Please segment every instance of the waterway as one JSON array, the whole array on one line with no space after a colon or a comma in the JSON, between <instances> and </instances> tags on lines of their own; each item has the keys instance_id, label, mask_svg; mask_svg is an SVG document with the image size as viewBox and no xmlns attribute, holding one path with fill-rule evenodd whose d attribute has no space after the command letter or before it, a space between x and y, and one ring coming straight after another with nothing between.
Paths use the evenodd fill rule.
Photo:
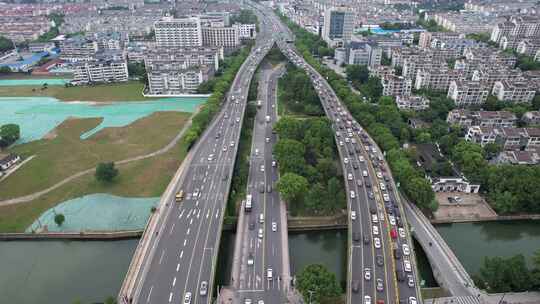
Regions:
<instances>
[{"instance_id":1,"label":"waterway","mask_svg":"<svg viewBox=\"0 0 540 304\"><path fill-rule=\"evenodd\" d=\"M462 223L439 225L436 228L456 255L470 275L478 273L486 255L491 257L498 256L509 257L518 254L523 254L531 266L531 258L535 250L540 250L540 221L500 221L498 222Z\"/></svg>"}]
</instances>

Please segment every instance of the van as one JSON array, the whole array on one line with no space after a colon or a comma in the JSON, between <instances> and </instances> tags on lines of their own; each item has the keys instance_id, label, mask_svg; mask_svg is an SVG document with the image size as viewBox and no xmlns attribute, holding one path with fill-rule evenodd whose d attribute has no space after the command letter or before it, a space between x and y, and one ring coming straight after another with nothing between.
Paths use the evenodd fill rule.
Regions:
<instances>
[{"instance_id":1,"label":"van","mask_svg":"<svg viewBox=\"0 0 540 304\"><path fill-rule=\"evenodd\" d=\"M263 224L264 222L264 215L262 212L259 216L259 223Z\"/></svg>"},{"instance_id":2,"label":"van","mask_svg":"<svg viewBox=\"0 0 540 304\"><path fill-rule=\"evenodd\" d=\"M262 239L263 237L263 229L261 228L259 228L258 233L258 238Z\"/></svg>"}]
</instances>

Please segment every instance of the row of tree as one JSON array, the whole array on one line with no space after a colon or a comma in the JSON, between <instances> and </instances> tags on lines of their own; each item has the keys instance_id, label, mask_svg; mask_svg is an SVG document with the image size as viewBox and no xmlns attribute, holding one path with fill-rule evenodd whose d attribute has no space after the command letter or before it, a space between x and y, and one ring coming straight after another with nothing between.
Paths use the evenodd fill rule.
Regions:
<instances>
[{"instance_id":1,"label":"row of tree","mask_svg":"<svg viewBox=\"0 0 540 304\"><path fill-rule=\"evenodd\" d=\"M319 98L312 86L311 82L307 74L290 63L287 67L287 72L283 77L279 79L279 87L280 99L287 109L296 114L303 113L308 115L319 116L324 114Z\"/></svg>"},{"instance_id":2,"label":"row of tree","mask_svg":"<svg viewBox=\"0 0 540 304\"><path fill-rule=\"evenodd\" d=\"M0 53L2 53L13 49L13 42L9 39L3 36L0 36Z\"/></svg>"},{"instance_id":3,"label":"row of tree","mask_svg":"<svg viewBox=\"0 0 540 304\"><path fill-rule=\"evenodd\" d=\"M532 268L527 267L527 263L525 257L521 254L506 258L500 257L485 258L478 275L473 276L475 283L478 287L486 290L491 293L521 292L526 291L540 291L540 250L537 250L532 259Z\"/></svg>"},{"instance_id":4,"label":"row of tree","mask_svg":"<svg viewBox=\"0 0 540 304\"><path fill-rule=\"evenodd\" d=\"M381 82L379 78L374 76L369 76L369 71L366 65L347 65L346 70L347 80L351 82L352 85L371 101L376 101L381 97L383 89Z\"/></svg>"},{"instance_id":5,"label":"row of tree","mask_svg":"<svg viewBox=\"0 0 540 304\"><path fill-rule=\"evenodd\" d=\"M311 43L319 38L315 35L310 33L289 21L284 15L280 17L288 24L290 29L294 32L296 38L295 45L307 62L320 72L327 80L338 96L342 100L356 120L361 123L387 155L394 155L387 158L394 174L405 192L413 202L423 208L437 209L437 205L430 184L419 170L412 166L409 157L405 152L400 150L400 141L404 141L410 137L410 132L399 111L390 97L378 98L379 104L364 103L361 97L352 93L346 81L333 71L323 66L312 54L313 47Z\"/></svg>"},{"instance_id":6,"label":"row of tree","mask_svg":"<svg viewBox=\"0 0 540 304\"><path fill-rule=\"evenodd\" d=\"M212 82L212 95L207 100L198 113L192 118L192 124L186 133L184 139L188 146L190 148L201 135L215 115L220 110L222 102L226 98L226 94L230 87L238 70L249 54L252 44L249 44L234 55L225 60L222 65L221 71Z\"/></svg>"}]
</instances>

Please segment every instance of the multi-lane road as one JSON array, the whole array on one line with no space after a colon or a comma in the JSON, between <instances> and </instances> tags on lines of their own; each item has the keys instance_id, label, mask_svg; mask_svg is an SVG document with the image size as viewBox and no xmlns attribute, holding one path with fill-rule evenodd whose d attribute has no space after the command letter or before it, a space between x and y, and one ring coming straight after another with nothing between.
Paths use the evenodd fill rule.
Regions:
<instances>
[{"instance_id":1,"label":"multi-lane road","mask_svg":"<svg viewBox=\"0 0 540 304\"><path fill-rule=\"evenodd\" d=\"M187 167L183 176L175 186L175 192L161 199L166 201L163 207L167 209L159 229L152 233L149 248L138 275L131 295L121 295L121 299L130 298L135 303L210 303L212 296L213 279L224 213L236 156L241 127L245 110L248 89L255 70L268 51L272 43L269 30L263 28L260 33L250 55L238 72L220 112L207 129L192 151L191 163ZM180 192L184 195L180 202L175 202L175 194Z\"/></svg>"},{"instance_id":2,"label":"multi-lane road","mask_svg":"<svg viewBox=\"0 0 540 304\"><path fill-rule=\"evenodd\" d=\"M243 202L240 216L244 218L238 223L243 226L236 231L243 234L237 240L241 242L235 255L240 257L236 267L240 267L238 282L236 286L237 300L243 303L285 303L285 290L289 282L289 274L286 218L285 207L275 188L278 178L278 165L272 156L272 150L277 138L273 133L272 128L277 119L276 87L278 76L284 71L282 67L271 68L268 64L264 64L261 68L258 91L258 108L254 121L246 201ZM247 200L251 201L251 209L246 208Z\"/></svg>"}]
</instances>

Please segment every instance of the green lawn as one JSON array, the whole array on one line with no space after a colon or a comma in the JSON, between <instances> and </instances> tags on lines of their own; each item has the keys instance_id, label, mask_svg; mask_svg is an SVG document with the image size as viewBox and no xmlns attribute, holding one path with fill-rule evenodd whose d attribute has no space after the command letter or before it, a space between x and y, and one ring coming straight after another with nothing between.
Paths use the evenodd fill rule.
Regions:
<instances>
[{"instance_id":1,"label":"green lawn","mask_svg":"<svg viewBox=\"0 0 540 304\"><path fill-rule=\"evenodd\" d=\"M43 96L54 97L63 101L92 101L101 102L124 101L139 101L149 99L142 96L143 84L137 81L130 81L126 83L107 84L92 86L79 86L73 87L55 86L51 86L43 90L41 86L0 86L0 96L5 97L18 97Z\"/></svg>"},{"instance_id":2,"label":"green lawn","mask_svg":"<svg viewBox=\"0 0 540 304\"><path fill-rule=\"evenodd\" d=\"M29 226L45 211L64 201L92 193L109 193L114 195L130 197L156 197L161 195L185 157L187 153L186 145L181 140L175 147L166 153L158 156L122 165L118 167L120 173L112 184L107 185L97 182L92 174L85 175L33 201L4 207L0 207L0 232L22 232Z\"/></svg>"},{"instance_id":3,"label":"green lawn","mask_svg":"<svg viewBox=\"0 0 540 304\"><path fill-rule=\"evenodd\" d=\"M106 128L85 140L80 140L80 135L99 124L101 118L69 119L65 121L55 129L50 139L43 139L16 146L8 151L27 157L33 155L37 156L0 184L0 200L27 195L45 189L78 172L95 167L99 162L116 161L156 151L168 144L178 133L190 117L191 113L169 112L157 112L149 116L140 119L125 127Z\"/></svg>"}]
</instances>

